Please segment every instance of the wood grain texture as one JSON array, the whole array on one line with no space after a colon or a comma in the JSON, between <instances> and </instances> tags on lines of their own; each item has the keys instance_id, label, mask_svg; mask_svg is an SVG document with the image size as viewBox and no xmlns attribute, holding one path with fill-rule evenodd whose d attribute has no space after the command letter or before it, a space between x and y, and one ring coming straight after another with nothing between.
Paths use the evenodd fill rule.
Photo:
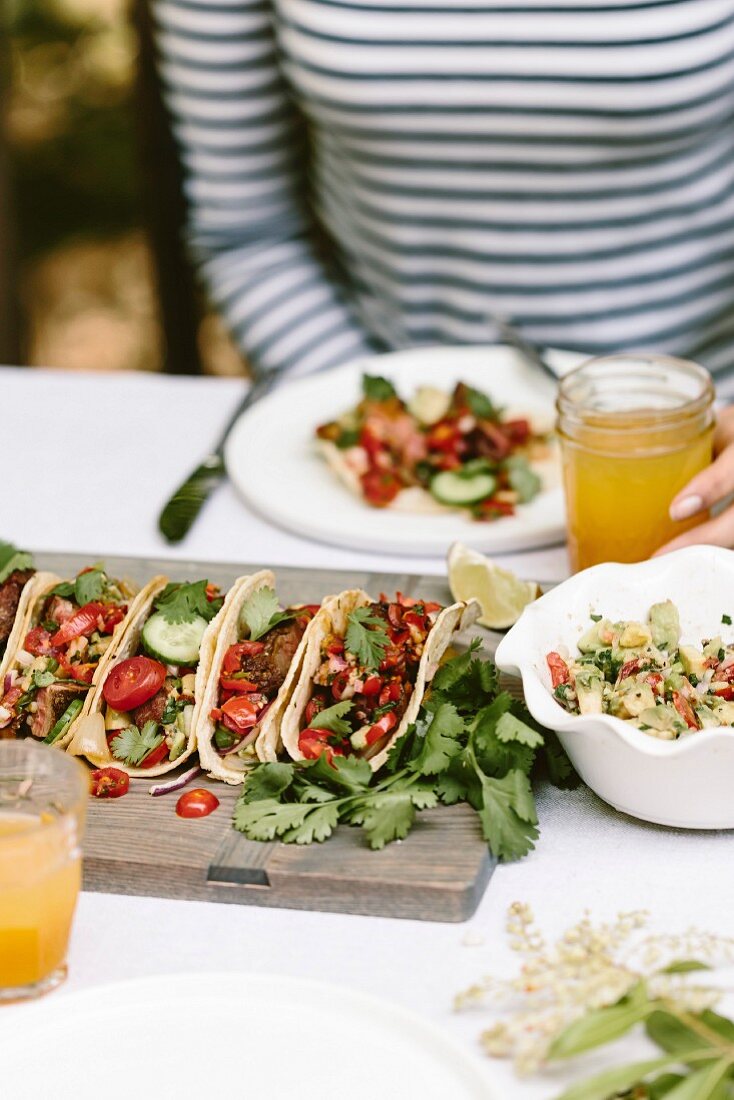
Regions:
<instances>
[{"instance_id":1,"label":"wood grain texture","mask_svg":"<svg viewBox=\"0 0 734 1100\"><path fill-rule=\"evenodd\" d=\"M469 919L478 905L494 867L473 812L467 806L441 807L420 814L409 837L378 852L370 851L360 829L341 826L327 843L304 846L251 842L232 828L230 821L239 790L203 777L189 785L212 789L221 804L208 818L185 820L174 814L179 792L152 798L147 780L132 780L129 794L118 800L90 800L84 852L84 889L104 892L453 922ZM275 569L282 602L314 602L331 593L359 586L372 593L400 591L446 602L449 597L445 579L401 575L289 569ZM121 558L106 558L109 573L143 582L159 571L179 580L206 578L227 588L237 576L263 568L259 565L229 565ZM78 555L38 555L39 565L69 577L85 563Z\"/></svg>"}]
</instances>

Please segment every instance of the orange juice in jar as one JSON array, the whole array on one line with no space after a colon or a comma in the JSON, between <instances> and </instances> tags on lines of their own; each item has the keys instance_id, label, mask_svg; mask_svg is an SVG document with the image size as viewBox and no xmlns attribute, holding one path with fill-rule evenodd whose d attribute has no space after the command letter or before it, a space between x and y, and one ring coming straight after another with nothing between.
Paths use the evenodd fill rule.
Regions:
<instances>
[{"instance_id":1,"label":"orange juice in jar","mask_svg":"<svg viewBox=\"0 0 734 1100\"><path fill-rule=\"evenodd\" d=\"M51 990L63 980L69 935L81 881L81 855L79 846L84 822L88 784L84 767L77 761L55 750L31 742L0 741L0 1002L27 999Z\"/></svg>"},{"instance_id":2,"label":"orange juice in jar","mask_svg":"<svg viewBox=\"0 0 734 1100\"><path fill-rule=\"evenodd\" d=\"M676 523L669 518L669 503L691 478L711 462L714 420L713 387L709 373L699 365L670 357L617 355L588 361L565 376L561 381L557 406L564 471L570 558L574 572L603 561L633 562L646 559L665 542L702 521L700 516Z\"/></svg>"}]
</instances>

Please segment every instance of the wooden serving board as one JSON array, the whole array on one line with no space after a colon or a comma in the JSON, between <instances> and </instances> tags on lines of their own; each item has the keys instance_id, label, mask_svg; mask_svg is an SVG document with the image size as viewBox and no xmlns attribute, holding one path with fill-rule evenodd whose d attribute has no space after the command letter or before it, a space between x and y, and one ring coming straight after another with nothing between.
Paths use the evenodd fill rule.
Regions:
<instances>
[{"instance_id":1,"label":"wooden serving board","mask_svg":"<svg viewBox=\"0 0 734 1100\"><path fill-rule=\"evenodd\" d=\"M441 807L419 814L410 836L375 853L368 848L360 829L341 826L327 842L305 846L251 842L232 828L231 817L240 789L201 777L192 784L213 790L221 804L209 818L186 820L175 815L176 792L151 798L149 781L132 780L130 792L120 800L89 800L84 857L84 889L95 891L440 921L464 921L474 913L494 868L474 814L467 806ZM311 570L274 567L282 602L317 602L327 594L358 586L374 594L399 591L445 602L451 598L443 578ZM207 579L227 588L237 576L260 569L262 565L234 565L107 557L104 564L112 575L129 577L141 583L158 572L177 580ZM37 564L67 577L87 563L79 555L38 554ZM492 635L484 632L490 650L494 649Z\"/></svg>"}]
</instances>

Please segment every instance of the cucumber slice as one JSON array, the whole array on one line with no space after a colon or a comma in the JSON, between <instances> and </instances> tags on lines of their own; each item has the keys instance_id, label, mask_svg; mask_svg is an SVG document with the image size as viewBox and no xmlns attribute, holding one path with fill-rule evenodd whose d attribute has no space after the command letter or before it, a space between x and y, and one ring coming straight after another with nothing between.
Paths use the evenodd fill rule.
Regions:
<instances>
[{"instance_id":1,"label":"cucumber slice","mask_svg":"<svg viewBox=\"0 0 734 1100\"><path fill-rule=\"evenodd\" d=\"M459 471L443 471L434 476L430 485L430 490L433 496L440 502L447 505L471 506L492 495L496 488L497 482L495 477L489 472L479 472L467 475Z\"/></svg>"},{"instance_id":2,"label":"cucumber slice","mask_svg":"<svg viewBox=\"0 0 734 1100\"><path fill-rule=\"evenodd\" d=\"M150 655L166 664L192 666L198 664L201 641L208 624L204 617L198 616L189 621L172 623L160 612L155 612L147 619L142 632L142 640L144 648Z\"/></svg>"},{"instance_id":3,"label":"cucumber slice","mask_svg":"<svg viewBox=\"0 0 734 1100\"><path fill-rule=\"evenodd\" d=\"M69 704L61 716L44 739L44 743L48 744L52 744L65 732L81 711L83 704L82 700L78 699L74 699Z\"/></svg>"}]
</instances>

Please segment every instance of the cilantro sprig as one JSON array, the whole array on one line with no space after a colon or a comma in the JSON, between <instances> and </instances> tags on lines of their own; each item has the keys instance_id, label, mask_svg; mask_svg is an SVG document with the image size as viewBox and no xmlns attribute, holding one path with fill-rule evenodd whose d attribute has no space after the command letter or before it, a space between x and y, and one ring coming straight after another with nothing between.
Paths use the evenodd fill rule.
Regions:
<instances>
[{"instance_id":1,"label":"cilantro sprig","mask_svg":"<svg viewBox=\"0 0 734 1100\"><path fill-rule=\"evenodd\" d=\"M350 713L354 705L351 700L342 700L329 707L317 712L312 721L312 728L325 729L342 736L348 736L351 732L351 727L344 717Z\"/></svg>"},{"instance_id":2,"label":"cilantro sprig","mask_svg":"<svg viewBox=\"0 0 734 1100\"><path fill-rule=\"evenodd\" d=\"M393 384L388 380L382 376L363 374L362 379L363 394L369 400L380 401L384 401L396 396L396 390Z\"/></svg>"},{"instance_id":3,"label":"cilantro sprig","mask_svg":"<svg viewBox=\"0 0 734 1100\"><path fill-rule=\"evenodd\" d=\"M207 580L184 583L168 583L155 601L155 607L170 624L192 621L200 617L210 622L220 609L223 601L220 597L210 600L207 596Z\"/></svg>"},{"instance_id":4,"label":"cilantro sprig","mask_svg":"<svg viewBox=\"0 0 734 1100\"><path fill-rule=\"evenodd\" d=\"M277 625L292 618L291 614L280 610L279 602L275 591L271 588L266 586L258 589L246 600L240 612L240 623L247 627L250 641L256 641L267 633Z\"/></svg>"},{"instance_id":5,"label":"cilantro sprig","mask_svg":"<svg viewBox=\"0 0 734 1100\"><path fill-rule=\"evenodd\" d=\"M4 582L14 571L23 571L34 568L33 558L29 553L17 549L13 544L0 540L0 584Z\"/></svg>"},{"instance_id":6,"label":"cilantro sprig","mask_svg":"<svg viewBox=\"0 0 734 1100\"><path fill-rule=\"evenodd\" d=\"M386 631L384 621L372 613L369 607L358 607L348 615L345 648L355 656L364 669L374 669L378 668L390 643L390 639Z\"/></svg>"},{"instance_id":7,"label":"cilantro sprig","mask_svg":"<svg viewBox=\"0 0 734 1100\"><path fill-rule=\"evenodd\" d=\"M235 810L234 826L251 839L303 844L325 841L340 822L362 827L371 848L380 849L392 841L407 836L419 812L440 804L468 803L476 810L483 835L496 859L515 860L531 851L539 832L530 776L542 771L559 786L574 786L574 773L556 738L536 725L522 704L499 690L497 671L492 662L479 658L476 644L466 653L447 662L434 677L432 689L415 722L391 749L384 770L376 776L364 758L333 756L330 763L325 754L315 761L259 764L248 774ZM317 723L344 721L338 705L318 715Z\"/></svg>"},{"instance_id":8,"label":"cilantro sprig","mask_svg":"<svg viewBox=\"0 0 734 1100\"><path fill-rule=\"evenodd\" d=\"M164 738L162 734L157 733L158 725L155 721L147 721L140 731L136 725L131 725L121 730L112 741L111 746L112 755L118 760L132 766L136 766L142 763L149 754L161 744Z\"/></svg>"},{"instance_id":9,"label":"cilantro sprig","mask_svg":"<svg viewBox=\"0 0 734 1100\"><path fill-rule=\"evenodd\" d=\"M65 599L72 598L81 607L88 603L103 599L109 584L106 572L100 563L81 573L72 581L61 582L51 589L49 595L56 595Z\"/></svg>"}]
</instances>

